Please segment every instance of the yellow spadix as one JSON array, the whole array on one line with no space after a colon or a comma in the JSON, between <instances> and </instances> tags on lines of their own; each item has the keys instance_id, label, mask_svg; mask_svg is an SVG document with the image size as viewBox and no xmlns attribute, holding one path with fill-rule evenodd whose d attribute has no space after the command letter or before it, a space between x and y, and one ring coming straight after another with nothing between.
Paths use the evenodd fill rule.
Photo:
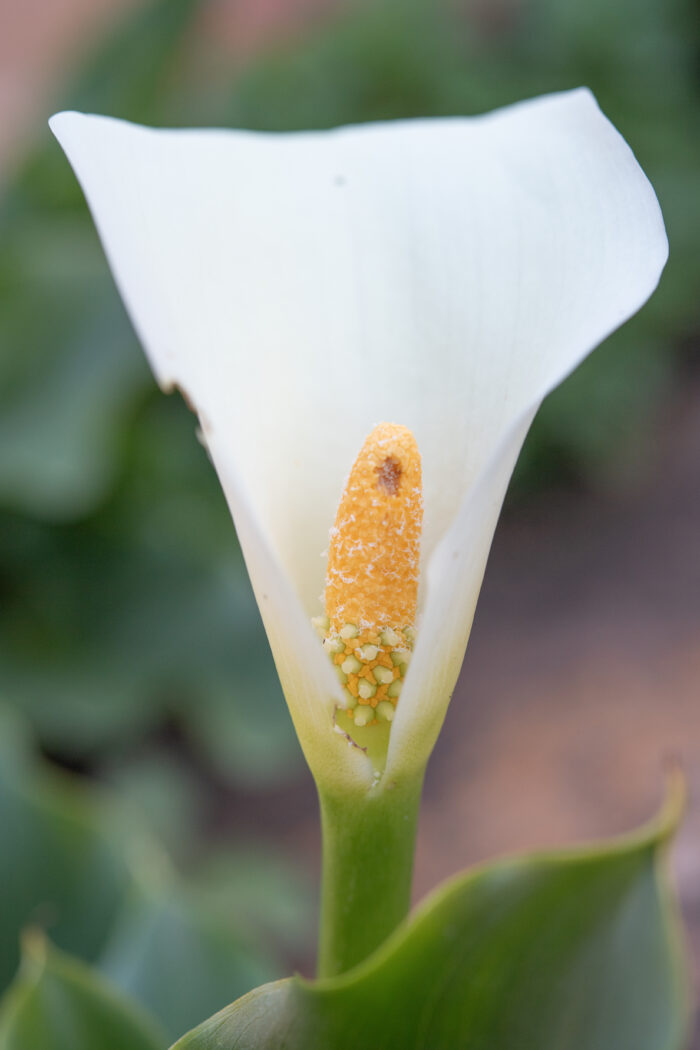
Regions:
<instances>
[{"instance_id":1,"label":"yellow spadix","mask_svg":"<svg viewBox=\"0 0 700 1050\"><path fill-rule=\"evenodd\" d=\"M420 456L414 436L406 426L384 423L375 427L366 440L354 464L342 496L330 537L325 593L326 615L314 621L345 689L348 713L358 727L392 720L414 643L423 506Z\"/></svg>"}]
</instances>

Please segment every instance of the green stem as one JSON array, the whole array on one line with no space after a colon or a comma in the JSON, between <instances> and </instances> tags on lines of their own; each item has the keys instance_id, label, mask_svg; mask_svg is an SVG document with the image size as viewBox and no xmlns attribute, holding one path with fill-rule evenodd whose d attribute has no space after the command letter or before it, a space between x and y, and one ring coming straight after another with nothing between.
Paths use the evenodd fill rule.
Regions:
<instances>
[{"instance_id":1,"label":"green stem","mask_svg":"<svg viewBox=\"0 0 700 1050\"><path fill-rule=\"evenodd\" d=\"M353 794L341 797L319 790L323 845L322 888L318 976L327 977L342 973L361 961L380 945L406 915L410 907L413 859L422 781L421 776L414 781L366 794Z\"/></svg>"}]
</instances>

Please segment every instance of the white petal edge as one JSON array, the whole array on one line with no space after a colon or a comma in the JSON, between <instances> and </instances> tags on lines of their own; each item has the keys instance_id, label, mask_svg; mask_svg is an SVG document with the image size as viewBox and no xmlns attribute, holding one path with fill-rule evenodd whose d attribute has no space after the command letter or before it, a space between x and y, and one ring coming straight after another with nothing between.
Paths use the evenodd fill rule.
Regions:
<instances>
[{"instance_id":1,"label":"white petal edge","mask_svg":"<svg viewBox=\"0 0 700 1050\"><path fill-rule=\"evenodd\" d=\"M601 113L592 94L584 88L567 96L584 102L587 117L597 124L610 168L608 176L617 192L610 195L606 205L613 216L619 210L616 267L632 280L617 283L607 309L592 308L583 331L572 332L570 342L551 364L551 371L540 376L540 388L502 430L489 458L467 493L454 520L431 555L426 574L428 593L425 605L436 613L423 619L411 668L392 729L384 782L389 782L421 772L439 734L463 660L490 548L506 490L525 437L542 400L571 373L584 358L643 305L656 288L668 256L668 244L661 211L653 189L624 139ZM445 629L437 610L446 610L450 629Z\"/></svg>"},{"instance_id":2,"label":"white petal edge","mask_svg":"<svg viewBox=\"0 0 700 1050\"><path fill-rule=\"evenodd\" d=\"M459 669L498 511L523 436L540 400L583 356L640 306L654 288L666 257L666 240L656 198L629 150L585 90L527 102L483 118L375 125L316 135L260 136L247 133L150 131L107 119L62 113L51 122L84 187L122 293L161 382L181 385L195 403L234 515L297 730L316 778L368 784L370 771L362 755L328 732L335 683L307 621L322 583L321 551L346 473L367 431L382 418L408 424L416 433L424 458L427 512L422 617L417 648L392 729L387 778L414 772L429 755ZM251 345L263 350L242 372L240 358ZM278 386L267 387L271 366L278 370Z\"/></svg>"}]
</instances>

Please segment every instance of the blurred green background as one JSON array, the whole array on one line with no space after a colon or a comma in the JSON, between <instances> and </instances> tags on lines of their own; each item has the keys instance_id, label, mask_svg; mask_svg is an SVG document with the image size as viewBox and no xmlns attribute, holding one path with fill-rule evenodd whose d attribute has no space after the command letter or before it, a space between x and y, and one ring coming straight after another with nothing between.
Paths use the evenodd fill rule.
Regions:
<instances>
[{"instance_id":1,"label":"blurred green background","mask_svg":"<svg viewBox=\"0 0 700 1050\"><path fill-rule=\"evenodd\" d=\"M0 696L4 706L0 747L0 873L10 887L0 921L0 981L8 982L16 965L16 932L30 921L45 925L58 944L100 965L156 1011L173 1036L253 985L308 957L315 922L305 882L294 869L238 842L217 843L214 799L223 791L249 795L299 778L301 761L223 498L183 402L158 393L121 305L74 176L42 121L25 156L2 173L0 208ZM525 97L586 84L630 143L660 197L671 245L670 264L651 303L547 401L527 441L509 497L511 514L562 487L601 494L642 486L655 463L659 422L693 369L700 310L700 45L698 5L688 0L476 0L470 3L391 0L324 6L297 26L250 46L227 46L205 0L159 0L116 11L104 40L75 47L81 61L64 89L54 89L45 111L75 107L157 125L224 125L285 130L404 116L478 113ZM168 1006L167 983L188 981L176 967L193 950L201 960L200 984ZM226 20L227 4L217 3L216 18Z\"/></svg>"}]
</instances>

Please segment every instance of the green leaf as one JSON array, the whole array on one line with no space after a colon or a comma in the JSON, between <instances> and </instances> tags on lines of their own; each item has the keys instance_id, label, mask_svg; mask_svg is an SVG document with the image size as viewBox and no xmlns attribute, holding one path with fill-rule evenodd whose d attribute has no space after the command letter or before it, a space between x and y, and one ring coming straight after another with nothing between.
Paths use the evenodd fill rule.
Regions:
<instances>
[{"instance_id":1,"label":"green leaf","mask_svg":"<svg viewBox=\"0 0 700 1050\"><path fill-rule=\"evenodd\" d=\"M316 895L306 875L271 849L239 849L220 850L198 871L197 888L206 899L207 905L219 924L231 923L232 913L231 902L236 901L235 920L238 928L259 943L270 947L283 945L296 956L307 951L311 939L309 935L317 916Z\"/></svg>"},{"instance_id":2,"label":"green leaf","mask_svg":"<svg viewBox=\"0 0 700 1050\"><path fill-rule=\"evenodd\" d=\"M172 1039L254 985L284 973L277 947L280 939L296 949L305 938L312 909L290 871L280 868L279 858L215 854L200 872L190 872L187 881L178 875L147 828L144 810L159 824L160 803L153 804L143 792L143 780L134 786L131 808L33 759L21 722L0 705L0 884L3 904L0 908L0 993L14 975L19 958L20 935L24 929L45 927L59 947L91 963L160 1020ZM162 787L176 793L176 786L171 776ZM182 793L174 801L182 805Z\"/></svg>"},{"instance_id":3,"label":"green leaf","mask_svg":"<svg viewBox=\"0 0 700 1050\"><path fill-rule=\"evenodd\" d=\"M49 947L42 935L34 931L24 938L21 972L0 1008L0 1050L129 1050L163 1050L165 1041L150 1018L84 965Z\"/></svg>"},{"instance_id":4,"label":"green leaf","mask_svg":"<svg viewBox=\"0 0 700 1050\"><path fill-rule=\"evenodd\" d=\"M171 1038L197 1023L230 1000L232 995L239 994L259 982L268 980L281 970L237 928L238 901L229 897L229 915L219 922L196 891L180 888L172 877L148 891L143 889L121 916L119 926L100 960L100 969L120 988L146 1007L161 1021Z\"/></svg>"},{"instance_id":5,"label":"green leaf","mask_svg":"<svg viewBox=\"0 0 700 1050\"><path fill-rule=\"evenodd\" d=\"M2 392L2 415L0 419L0 492L6 505L30 512L40 518L71 519L91 510L108 491L119 467L120 436L132 413L133 404L151 384L143 361L135 350L127 322L118 305L98 282L93 281L94 290L75 314L65 316L65 307L40 311L30 322L29 312L38 313L34 296L15 295L10 311L4 311L0 326L6 345L22 346L22 354L16 355L25 362L24 376L15 374ZM16 374L20 366L12 362Z\"/></svg>"},{"instance_id":6,"label":"green leaf","mask_svg":"<svg viewBox=\"0 0 700 1050\"><path fill-rule=\"evenodd\" d=\"M438 890L364 963L341 977L313 983L296 977L258 988L180 1040L173 1050L299 1050L315 1047L344 1050L366 1047L372 1050L563 1050L680 1050L685 1030L686 1002L685 970L675 914L664 870L666 843L677 822L682 792L677 787L661 817L641 832L604 846L574 852L542 854L498 862L461 875Z\"/></svg>"},{"instance_id":7,"label":"green leaf","mask_svg":"<svg viewBox=\"0 0 700 1050\"><path fill-rule=\"evenodd\" d=\"M46 925L60 946L85 958L93 960L102 949L132 878L129 862L128 837L113 807L99 796L88 797L67 778L35 767L26 752L27 744L18 725L5 709L0 708L0 881L3 903L0 909L0 991L14 975L18 959L18 943L21 930L27 925Z\"/></svg>"},{"instance_id":8,"label":"green leaf","mask_svg":"<svg viewBox=\"0 0 700 1050\"><path fill-rule=\"evenodd\" d=\"M24 709L51 750L78 757L136 733L144 733L167 714L177 717L200 749L205 747L224 776L245 781L281 780L298 764L298 749L255 604L237 554L212 566L186 554L127 544L89 527L53 535L0 516L8 551L8 577L21 566L11 604L0 610L0 691Z\"/></svg>"}]
</instances>

